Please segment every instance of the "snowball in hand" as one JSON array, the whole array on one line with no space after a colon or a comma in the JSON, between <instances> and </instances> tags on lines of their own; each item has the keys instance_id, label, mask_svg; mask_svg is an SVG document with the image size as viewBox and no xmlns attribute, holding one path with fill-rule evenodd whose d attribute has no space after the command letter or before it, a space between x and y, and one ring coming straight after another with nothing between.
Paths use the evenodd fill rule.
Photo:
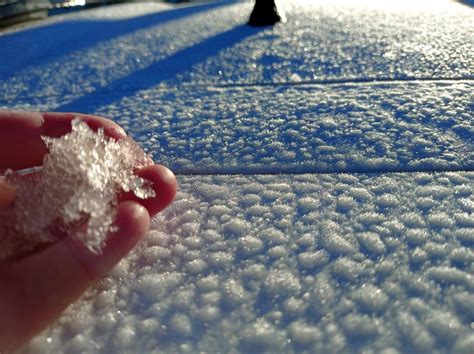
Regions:
<instances>
[{"instance_id":1,"label":"snowball in hand","mask_svg":"<svg viewBox=\"0 0 474 354\"><path fill-rule=\"evenodd\" d=\"M0 215L0 232L5 242L5 246L0 252L0 259L25 252L42 244L52 242L57 239L58 235L73 233L79 237L92 252L100 253L108 233L113 230L113 223L118 196L121 191L128 192L132 191L137 197L144 199L156 196L150 183L133 173L134 169L146 165L146 156L139 147L127 140L116 141L104 135L103 128L95 132L77 117L72 123L72 132L58 138L42 137L50 152L44 159L42 168L38 173L22 176L14 172L6 173L7 181L16 187L16 200L11 210L3 211Z\"/></svg>"}]
</instances>

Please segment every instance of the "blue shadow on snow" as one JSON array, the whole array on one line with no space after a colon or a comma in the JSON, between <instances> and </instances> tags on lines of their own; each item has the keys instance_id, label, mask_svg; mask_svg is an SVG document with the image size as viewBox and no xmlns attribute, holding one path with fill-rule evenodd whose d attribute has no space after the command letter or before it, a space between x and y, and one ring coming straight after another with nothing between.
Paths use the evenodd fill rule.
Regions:
<instances>
[{"instance_id":1,"label":"blue shadow on snow","mask_svg":"<svg viewBox=\"0 0 474 354\"><path fill-rule=\"evenodd\" d=\"M57 107L54 111L62 111L92 113L99 107L115 102L123 98L131 95L140 90L149 88L176 77L176 75L189 71L193 66L205 60L210 57L217 55L220 51L224 50L263 30L262 28L250 27L246 25L240 25L230 30L220 33L197 44L186 48L162 60L158 61L143 69L134 72L103 87L97 88L97 90L89 94L84 95L73 101Z\"/></svg>"},{"instance_id":2,"label":"blue shadow on snow","mask_svg":"<svg viewBox=\"0 0 474 354\"><path fill-rule=\"evenodd\" d=\"M474 8L474 0L459 0L457 1L466 5L473 6Z\"/></svg>"},{"instance_id":3,"label":"blue shadow on snow","mask_svg":"<svg viewBox=\"0 0 474 354\"><path fill-rule=\"evenodd\" d=\"M71 53L79 53L83 50L109 40L160 24L169 22L234 3L235 1L230 0L183 7L157 12L136 17L118 20L79 20L63 21L43 26L35 27L10 34L0 37L0 46L2 54L0 58L0 79L5 79L15 74L17 70L33 65L38 66L55 60L57 61Z\"/></svg>"}]
</instances>

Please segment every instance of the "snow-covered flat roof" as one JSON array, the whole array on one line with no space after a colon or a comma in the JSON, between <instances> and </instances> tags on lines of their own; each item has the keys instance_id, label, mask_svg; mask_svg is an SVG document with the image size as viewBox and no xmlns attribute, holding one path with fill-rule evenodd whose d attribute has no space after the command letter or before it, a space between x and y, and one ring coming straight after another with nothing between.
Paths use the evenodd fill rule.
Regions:
<instances>
[{"instance_id":1,"label":"snow-covered flat roof","mask_svg":"<svg viewBox=\"0 0 474 354\"><path fill-rule=\"evenodd\" d=\"M232 1L177 7L161 4L123 4L50 19L38 25L0 35L0 107L13 109L72 111L99 114L114 119L157 160L176 171L181 189L174 204L155 218L146 240L80 301L72 305L56 323L31 341L26 352L229 353L471 353L474 346L474 317L474 145L472 8L454 1L399 1L389 4L379 1L287 1L278 2L286 21L271 28L254 29L245 25L253 3Z\"/></svg>"}]
</instances>

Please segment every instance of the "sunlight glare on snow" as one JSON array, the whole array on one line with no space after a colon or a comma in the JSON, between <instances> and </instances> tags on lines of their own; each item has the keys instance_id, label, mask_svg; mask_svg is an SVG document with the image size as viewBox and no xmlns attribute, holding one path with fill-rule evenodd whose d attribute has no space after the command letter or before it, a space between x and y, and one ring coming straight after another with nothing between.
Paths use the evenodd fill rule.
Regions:
<instances>
[{"instance_id":1,"label":"sunlight glare on snow","mask_svg":"<svg viewBox=\"0 0 474 354\"><path fill-rule=\"evenodd\" d=\"M358 0L354 1L350 0L330 0L331 4L344 4L355 5L359 7L365 7L363 6L391 11L408 11L416 9L419 10L424 8L435 9L440 9L452 7L451 1L441 0L420 0L414 1L408 0L390 1L368 0ZM302 7L317 6L323 6L328 0L293 0L289 2ZM281 2L283 6L287 2L277 0L277 6Z\"/></svg>"}]
</instances>

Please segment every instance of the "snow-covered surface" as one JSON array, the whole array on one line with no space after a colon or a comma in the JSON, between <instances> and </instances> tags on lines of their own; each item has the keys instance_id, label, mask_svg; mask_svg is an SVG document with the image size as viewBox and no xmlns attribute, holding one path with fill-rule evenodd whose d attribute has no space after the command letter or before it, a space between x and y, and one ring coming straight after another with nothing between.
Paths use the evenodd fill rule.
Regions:
<instances>
[{"instance_id":1,"label":"snow-covered surface","mask_svg":"<svg viewBox=\"0 0 474 354\"><path fill-rule=\"evenodd\" d=\"M97 90L113 91L142 88L159 84L253 84L258 83L390 79L460 79L473 78L472 10L462 4L441 0L398 1L391 5L377 0L353 1L306 1L282 2L280 8L287 18L287 25L277 26L274 30L250 29L243 26L252 7L251 3L226 2L205 4L194 7L168 11L160 4L146 6L134 17L123 18L135 5L122 5L91 17L83 15L66 17L61 21L55 20L42 27L13 33L1 39L0 91L4 99L31 97L31 92L36 91L38 95L64 95L68 93L81 94Z\"/></svg>"},{"instance_id":2,"label":"snow-covered surface","mask_svg":"<svg viewBox=\"0 0 474 354\"><path fill-rule=\"evenodd\" d=\"M274 28L250 29L244 25L252 6L250 2L209 3L180 9L161 4L119 5L49 20L42 25L0 35L0 107L42 110L70 110L101 114L115 119L157 159L177 171L181 189L176 202L154 220L150 234L142 245L58 321L30 343L25 352L222 353L303 353L472 353L474 346L474 202L473 81L474 63L472 33L474 13L470 7L452 1L299 1L280 1L287 22Z\"/></svg>"},{"instance_id":3,"label":"snow-covered surface","mask_svg":"<svg viewBox=\"0 0 474 354\"><path fill-rule=\"evenodd\" d=\"M254 86L248 87L181 87L142 90L135 94L90 94L87 101L78 100L75 107L109 117L113 117L149 152L158 160L172 168L176 173L217 173L348 172L462 170L474 168L473 82L448 82L361 84ZM33 99L35 109L48 109L72 100L74 96ZM15 106L27 109L31 106L18 99Z\"/></svg>"},{"instance_id":4,"label":"snow-covered surface","mask_svg":"<svg viewBox=\"0 0 474 354\"><path fill-rule=\"evenodd\" d=\"M37 350L76 352L132 353L157 352L225 353L244 352L286 352L329 353L393 350L388 352L436 352L471 353L474 337L470 325L474 320L474 281L473 270L474 220L470 216L474 209L474 172L452 173L291 175L223 176L188 176L180 178L181 191L175 203L157 218L147 239L134 254L125 261L81 302L74 305L52 329L36 339L32 346Z\"/></svg>"}]
</instances>

